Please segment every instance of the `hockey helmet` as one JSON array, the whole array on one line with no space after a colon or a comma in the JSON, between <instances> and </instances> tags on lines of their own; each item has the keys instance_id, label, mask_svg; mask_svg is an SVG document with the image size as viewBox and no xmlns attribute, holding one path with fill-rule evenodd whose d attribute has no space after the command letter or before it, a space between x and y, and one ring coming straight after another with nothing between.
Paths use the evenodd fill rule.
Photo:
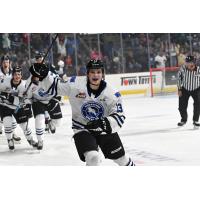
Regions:
<instances>
[{"instance_id":1,"label":"hockey helmet","mask_svg":"<svg viewBox=\"0 0 200 200\"><path fill-rule=\"evenodd\" d=\"M38 59L44 57L44 54L42 52L36 51L35 55L35 59Z\"/></svg>"},{"instance_id":2,"label":"hockey helmet","mask_svg":"<svg viewBox=\"0 0 200 200\"><path fill-rule=\"evenodd\" d=\"M186 63L191 63L191 62L195 63L196 62L196 58L194 56L190 55L188 55L185 60Z\"/></svg>"},{"instance_id":3,"label":"hockey helmet","mask_svg":"<svg viewBox=\"0 0 200 200\"><path fill-rule=\"evenodd\" d=\"M14 67L12 71L12 75L17 72L21 73L20 72L22 73L22 68L18 66L16 67Z\"/></svg>"},{"instance_id":4,"label":"hockey helmet","mask_svg":"<svg viewBox=\"0 0 200 200\"><path fill-rule=\"evenodd\" d=\"M9 56L7 55L3 55L1 58L1 63L6 60L10 60Z\"/></svg>"},{"instance_id":5,"label":"hockey helmet","mask_svg":"<svg viewBox=\"0 0 200 200\"><path fill-rule=\"evenodd\" d=\"M102 73L104 74L104 66L102 61L100 60L90 60L87 65L86 67L87 73L88 73L90 69L102 69Z\"/></svg>"},{"instance_id":6,"label":"hockey helmet","mask_svg":"<svg viewBox=\"0 0 200 200\"><path fill-rule=\"evenodd\" d=\"M49 70L48 66L45 65L47 64L41 63L34 63L30 68L30 70L29 70L32 75L39 78L41 82L48 74Z\"/></svg>"}]
</instances>

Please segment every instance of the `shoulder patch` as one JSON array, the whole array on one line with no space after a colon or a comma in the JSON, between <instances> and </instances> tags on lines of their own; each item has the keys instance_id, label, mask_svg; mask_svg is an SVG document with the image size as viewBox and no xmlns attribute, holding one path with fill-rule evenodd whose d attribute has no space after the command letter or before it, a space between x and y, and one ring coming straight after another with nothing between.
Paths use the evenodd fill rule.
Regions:
<instances>
[{"instance_id":1,"label":"shoulder patch","mask_svg":"<svg viewBox=\"0 0 200 200\"><path fill-rule=\"evenodd\" d=\"M121 97L121 96L120 92L116 92L114 95L117 97Z\"/></svg>"},{"instance_id":2,"label":"shoulder patch","mask_svg":"<svg viewBox=\"0 0 200 200\"><path fill-rule=\"evenodd\" d=\"M75 82L76 76L73 76L70 78L70 82Z\"/></svg>"}]
</instances>

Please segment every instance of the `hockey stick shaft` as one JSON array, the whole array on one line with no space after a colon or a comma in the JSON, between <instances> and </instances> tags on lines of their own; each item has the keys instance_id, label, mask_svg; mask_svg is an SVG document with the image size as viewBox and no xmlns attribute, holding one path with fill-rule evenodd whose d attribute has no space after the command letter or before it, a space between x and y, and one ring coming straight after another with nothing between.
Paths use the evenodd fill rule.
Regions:
<instances>
[{"instance_id":1,"label":"hockey stick shaft","mask_svg":"<svg viewBox=\"0 0 200 200\"><path fill-rule=\"evenodd\" d=\"M58 34L56 34L56 35L52 41L46 53L43 58L42 62L40 63L43 63L48 54L52 47L58 36Z\"/></svg>"}]
</instances>

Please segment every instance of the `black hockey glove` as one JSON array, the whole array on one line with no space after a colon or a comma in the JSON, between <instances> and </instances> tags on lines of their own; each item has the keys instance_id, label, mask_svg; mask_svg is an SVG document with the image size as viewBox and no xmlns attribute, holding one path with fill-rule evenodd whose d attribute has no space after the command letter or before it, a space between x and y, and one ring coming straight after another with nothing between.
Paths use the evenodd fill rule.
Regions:
<instances>
[{"instance_id":1,"label":"black hockey glove","mask_svg":"<svg viewBox=\"0 0 200 200\"><path fill-rule=\"evenodd\" d=\"M2 92L0 96L2 102L6 103L11 104L14 102L14 96L12 96L12 95L8 93Z\"/></svg>"},{"instance_id":2,"label":"black hockey glove","mask_svg":"<svg viewBox=\"0 0 200 200\"><path fill-rule=\"evenodd\" d=\"M111 128L110 123L107 118L103 118L103 119L94 120L89 122L88 123L85 127L86 129L99 133L106 132L108 134L112 133L112 129Z\"/></svg>"}]
</instances>

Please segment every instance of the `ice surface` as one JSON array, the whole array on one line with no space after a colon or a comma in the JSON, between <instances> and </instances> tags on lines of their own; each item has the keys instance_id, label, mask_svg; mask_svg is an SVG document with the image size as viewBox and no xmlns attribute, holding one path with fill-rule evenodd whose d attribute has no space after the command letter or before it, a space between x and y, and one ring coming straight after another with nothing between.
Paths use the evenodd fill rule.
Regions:
<instances>
[{"instance_id":1,"label":"ice surface","mask_svg":"<svg viewBox=\"0 0 200 200\"><path fill-rule=\"evenodd\" d=\"M178 96L164 96L151 98L149 97L123 96L123 100L126 117L126 121L123 127L119 133L126 151L138 166L157 166L162 165L166 166L171 165L200 165L200 130L194 130L192 124L193 102L190 98L188 110L189 117L188 122L184 128L177 128L177 123L180 119L178 108ZM15 152L10 152L7 146L7 142L4 135L0 135L0 165L42 165L59 166L63 165L78 166L84 165L86 164L80 161L72 138L71 121L71 109L68 101L62 108L64 118L62 120L62 124L57 130L57 134L44 134L44 149L40 152L31 148L27 142L20 128L17 127L16 131L22 138L21 143L15 145L16 149ZM102 154L102 165L115 165L111 160L104 159ZM34 127L34 121L33 118L29 122L35 138Z\"/></svg>"}]
</instances>

